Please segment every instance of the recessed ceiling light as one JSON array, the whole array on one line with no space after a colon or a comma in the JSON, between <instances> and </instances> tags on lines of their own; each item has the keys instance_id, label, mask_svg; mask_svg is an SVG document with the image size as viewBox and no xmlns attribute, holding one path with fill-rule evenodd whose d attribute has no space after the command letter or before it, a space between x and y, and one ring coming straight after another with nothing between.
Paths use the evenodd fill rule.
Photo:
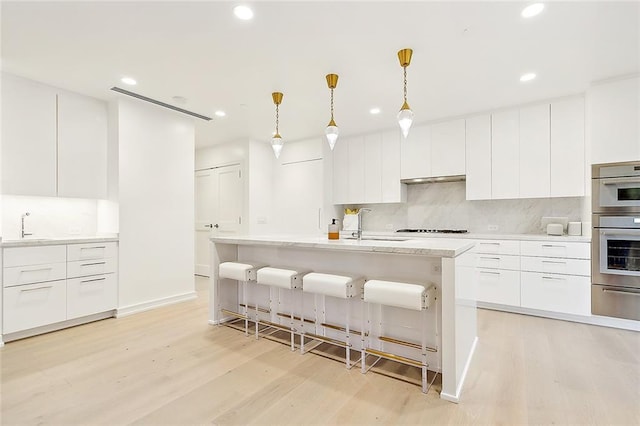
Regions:
<instances>
[{"instance_id":1,"label":"recessed ceiling light","mask_svg":"<svg viewBox=\"0 0 640 426\"><path fill-rule=\"evenodd\" d=\"M520 79L521 82L527 82L535 79L536 78L536 74L534 73L526 73L521 76Z\"/></svg>"},{"instance_id":2,"label":"recessed ceiling light","mask_svg":"<svg viewBox=\"0 0 640 426\"><path fill-rule=\"evenodd\" d=\"M524 8L521 13L521 16L525 18L530 18L535 16L542 12L543 8L545 7L543 3L534 3Z\"/></svg>"},{"instance_id":3,"label":"recessed ceiling light","mask_svg":"<svg viewBox=\"0 0 640 426\"><path fill-rule=\"evenodd\" d=\"M122 79L121 77L121 82L128 85L136 85L137 83L138 82L134 79L130 77L123 77Z\"/></svg>"},{"instance_id":4,"label":"recessed ceiling light","mask_svg":"<svg viewBox=\"0 0 640 426\"><path fill-rule=\"evenodd\" d=\"M369 112L371 113L369 114L379 114L381 112L380 108L371 108Z\"/></svg>"},{"instance_id":5,"label":"recessed ceiling light","mask_svg":"<svg viewBox=\"0 0 640 426\"><path fill-rule=\"evenodd\" d=\"M223 111L219 110L217 112L216 110L214 114L218 117L225 117L226 115L227 114Z\"/></svg>"},{"instance_id":6,"label":"recessed ceiling light","mask_svg":"<svg viewBox=\"0 0 640 426\"><path fill-rule=\"evenodd\" d=\"M247 6L243 5L239 5L239 6L234 7L234 13L237 18L243 20L249 20L253 18L253 13L252 9Z\"/></svg>"}]
</instances>

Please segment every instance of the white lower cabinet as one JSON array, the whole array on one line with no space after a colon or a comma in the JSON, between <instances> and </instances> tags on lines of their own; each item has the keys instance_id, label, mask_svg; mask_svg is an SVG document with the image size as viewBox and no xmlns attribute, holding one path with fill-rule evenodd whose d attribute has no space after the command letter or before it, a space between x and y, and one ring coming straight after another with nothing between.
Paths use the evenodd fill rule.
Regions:
<instances>
[{"instance_id":1,"label":"white lower cabinet","mask_svg":"<svg viewBox=\"0 0 640 426\"><path fill-rule=\"evenodd\" d=\"M552 274L533 272L522 272L521 281L521 306L527 308L586 316L591 314L590 285L590 278L583 276Z\"/></svg>"},{"instance_id":2,"label":"white lower cabinet","mask_svg":"<svg viewBox=\"0 0 640 426\"><path fill-rule=\"evenodd\" d=\"M66 280L54 281L16 286L5 288L3 294L3 334L6 334L46 325L66 320Z\"/></svg>"},{"instance_id":3,"label":"white lower cabinet","mask_svg":"<svg viewBox=\"0 0 640 426\"><path fill-rule=\"evenodd\" d=\"M478 268L476 271L477 283L477 300L481 302L493 303L505 305L520 306L520 271L488 269L482 269Z\"/></svg>"},{"instance_id":4,"label":"white lower cabinet","mask_svg":"<svg viewBox=\"0 0 640 426\"><path fill-rule=\"evenodd\" d=\"M66 301L66 311L67 319L72 319L110 310L116 308L117 294L117 280L115 274L101 275L69 279L67 280Z\"/></svg>"}]
</instances>

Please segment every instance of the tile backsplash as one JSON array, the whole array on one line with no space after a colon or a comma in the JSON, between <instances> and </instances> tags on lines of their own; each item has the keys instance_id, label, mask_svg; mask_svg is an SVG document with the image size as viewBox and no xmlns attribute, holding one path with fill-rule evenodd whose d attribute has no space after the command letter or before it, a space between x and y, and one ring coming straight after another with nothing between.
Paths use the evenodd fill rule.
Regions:
<instances>
[{"instance_id":1,"label":"tile backsplash","mask_svg":"<svg viewBox=\"0 0 640 426\"><path fill-rule=\"evenodd\" d=\"M541 220L542 216L557 216L568 217L570 221L582 221L585 197L496 200L466 201L465 182L452 182L447 183L408 185L407 203L366 205L374 211L365 214L363 221L363 229L367 231L394 231L401 228L454 229L466 229L471 232L482 233L542 233ZM498 229L489 230L490 225Z\"/></svg>"}]
</instances>

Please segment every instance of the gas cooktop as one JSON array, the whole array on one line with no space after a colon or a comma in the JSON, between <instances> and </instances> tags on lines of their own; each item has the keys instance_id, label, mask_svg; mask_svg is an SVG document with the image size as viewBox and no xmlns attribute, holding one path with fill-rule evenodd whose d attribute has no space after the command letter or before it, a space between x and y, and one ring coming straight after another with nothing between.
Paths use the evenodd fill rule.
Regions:
<instances>
[{"instance_id":1,"label":"gas cooktop","mask_svg":"<svg viewBox=\"0 0 640 426\"><path fill-rule=\"evenodd\" d=\"M414 228L410 229L400 229L395 232L402 232L425 233L453 233L460 234L469 232L467 230L451 229L419 229Z\"/></svg>"}]
</instances>

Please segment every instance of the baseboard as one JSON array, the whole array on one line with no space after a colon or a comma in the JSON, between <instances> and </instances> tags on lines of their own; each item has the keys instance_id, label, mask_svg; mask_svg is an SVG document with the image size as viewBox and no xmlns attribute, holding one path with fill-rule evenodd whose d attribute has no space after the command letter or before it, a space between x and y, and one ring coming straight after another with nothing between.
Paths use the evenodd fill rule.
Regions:
<instances>
[{"instance_id":1,"label":"baseboard","mask_svg":"<svg viewBox=\"0 0 640 426\"><path fill-rule=\"evenodd\" d=\"M191 292L150 301L118 308L116 311L116 318L119 318L166 306L195 299L197 295L195 291Z\"/></svg>"},{"instance_id":2,"label":"baseboard","mask_svg":"<svg viewBox=\"0 0 640 426\"><path fill-rule=\"evenodd\" d=\"M467 358L461 377L460 381L457 386L455 395L448 394L441 391L440 398L455 403L459 402L461 392L468 372L477 346L478 341L478 337L476 336L473 343L468 357Z\"/></svg>"},{"instance_id":3,"label":"baseboard","mask_svg":"<svg viewBox=\"0 0 640 426\"><path fill-rule=\"evenodd\" d=\"M61 330L67 328L113 317L115 316L115 310L111 310L104 312L90 315L43 326L33 328L6 334L2 336L3 342L8 342L51 332Z\"/></svg>"},{"instance_id":4,"label":"baseboard","mask_svg":"<svg viewBox=\"0 0 640 426\"><path fill-rule=\"evenodd\" d=\"M476 307L480 308L527 315L560 320L583 323L592 325L601 326L634 331L640 331L640 321L593 315L587 316L569 314L531 309L483 302L478 302Z\"/></svg>"}]
</instances>

